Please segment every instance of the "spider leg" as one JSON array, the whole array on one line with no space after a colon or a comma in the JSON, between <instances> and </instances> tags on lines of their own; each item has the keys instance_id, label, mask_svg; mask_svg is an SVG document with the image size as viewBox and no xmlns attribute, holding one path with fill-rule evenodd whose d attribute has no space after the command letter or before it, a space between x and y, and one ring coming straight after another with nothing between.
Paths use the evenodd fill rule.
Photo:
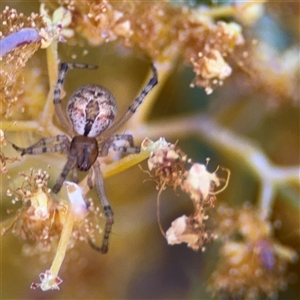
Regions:
<instances>
[{"instance_id":1,"label":"spider leg","mask_svg":"<svg viewBox=\"0 0 300 300\"><path fill-rule=\"evenodd\" d=\"M35 144L31 146L26 148L22 148L17 146L14 144L12 144L12 147L19 152L21 152L22 157L24 154L35 155L50 152L58 152L67 153L70 147L70 142L67 136L65 135L58 135L54 137L43 138ZM58 144L53 144L56 143Z\"/></svg>"},{"instance_id":2,"label":"spider leg","mask_svg":"<svg viewBox=\"0 0 300 300\"><path fill-rule=\"evenodd\" d=\"M108 151L111 146L113 150L116 151L127 153L139 153L140 151L140 147L135 147L134 144L132 135L128 134L117 134L110 137L103 142L103 144L100 148L99 156L106 156L108 155ZM128 146L118 146L114 144L115 141L119 141L122 140L128 143L130 145Z\"/></svg>"},{"instance_id":3,"label":"spider leg","mask_svg":"<svg viewBox=\"0 0 300 300\"><path fill-rule=\"evenodd\" d=\"M105 229L102 244L100 247L96 245L90 240L89 241L90 244L92 248L102 253L103 254L107 253L108 249L108 245L109 237L114 221L113 216L113 212L110 205L105 192L103 176L101 171L99 162L97 161L96 161L93 166L93 170L95 173L95 184L98 195L101 201L101 203L105 213L106 219Z\"/></svg>"},{"instance_id":4,"label":"spider leg","mask_svg":"<svg viewBox=\"0 0 300 300\"><path fill-rule=\"evenodd\" d=\"M70 141L66 135L60 135L53 137L43 138L35 144L27 148L23 148L19 147L12 143L13 148L18 151L23 155L27 154L32 155L40 154L48 152L57 152L68 153L70 149ZM52 190L54 193L58 193L66 177L70 171L75 167L77 160L77 152L75 153L71 150L68 156L67 161L60 176L57 180L55 185ZM55 142L59 142L58 144L54 144ZM76 180L76 174L75 177Z\"/></svg>"},{"instance_id":5,"label":"spider leg","mask_svg":"<svg viewBox=\"0 0 300 300\"><path fill-rule=\"evenodd\" d=\"M110 127L111 128L107 129L105 133L103 133L104 138L108 137L110 136L120 128L124 123L128 121L142 103L144 99L147 95L154 87L158 82L158 78L157 71L154 65L151 66L153 75L152 76L140 94L128 108L128 109L124 116Z\"/></svg>"},{"instance_id":6,"label":"spider leg","mask_svg":"<svg viewBox=\"0 0 300 300\"><path fill-rule=\"evenodd\" d=\"M115 151L126 153L131 153L135 154L140 153L141 149L140 147L132 147L120 146L112 145L112 149Z\"/></svg>"},{"instance_id":7,"label":"spider leg","mask_svg":"<svg viewBox=\"0 0 300 300\"><path fill-rule=\"evenodd\" d=\"M62 126L66 129L69 134L73 133L74 131L62 108L61 101L61 91L63 87L63 85L68 69L81 68L95 69L98 67L96 66L89 65L85 64L69 63L62 63L59 71L57 83L54 92L54 98L53 102L55 107L55 110L58 118Z\"/></svg>"},{"instance_id":8,"label":"spider leg","mask_svg":"<svg viewBox=\"0 0 300 300\"><path fill-rule=\"evenodd\" d=\"M52 189L53 193L57 194L60 190L62 186L62 185L66 178L68 174L71 170L73 170L76 165L77 159L77 153L74 153L70 152L66 163L63 168L63 169L54 186Z\"/></svg>"},{"instance_id":9,"label":"spider leg","mask_svg":"<svg viewBox=\"0 0 300 300\"><path fill-rule=\"evenodd\" d=\"M93 169L91 168L88 174L87 180L87 184L90 190L91 188L92 190L93 184L93 178L92 180L93 176Z\"/></svg>"}]
</instances>

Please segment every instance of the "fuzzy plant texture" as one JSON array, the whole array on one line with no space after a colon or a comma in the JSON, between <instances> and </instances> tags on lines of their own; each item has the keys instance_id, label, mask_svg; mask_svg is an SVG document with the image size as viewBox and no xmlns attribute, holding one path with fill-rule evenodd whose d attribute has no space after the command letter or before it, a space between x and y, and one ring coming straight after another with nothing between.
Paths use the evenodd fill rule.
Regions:
<instances>
[{"instance_id":1,"label":"fuzzy plant texture","mask_svg":"<svg viewBox=\"0 0 300 300\"><path fill-rule=\"evenodd\" d=\"M299 117L300 91L299 25L300 3L270 0L252 1L179 1L43 0L18 2L0 1L0 140L1 242L0 299L283 299L299 299L300 208L299 203ZM86 64L98 66L98 70L80 69L68 70L60 96L64 115L70 95L80 86L94 84L105 86L114 95L118 108L117 120L123 116L146 85L155 67L159 82L147 95L137 110L117 132L123 136L133 135L135 153L123 154L132 144L110 136L110 130L96 138L104 155L95 159L103 174L106 194L114 214L114 224L105 225L108 208L103 209L99 195L98 173L70 172L57 194L52 189L66 162L70 148L67 142L45 153L46 145L34 156L31 150L24 155L21 149L31 146L41 139L68 134L56 114L57 110L53 102L61 62ZM110 229L109 250L105 256L95 250ZM103 149L107 137L114 141L109 149ZM84 116L86 110L78 111L74 118Z\"/></svg>"}]
</instances>

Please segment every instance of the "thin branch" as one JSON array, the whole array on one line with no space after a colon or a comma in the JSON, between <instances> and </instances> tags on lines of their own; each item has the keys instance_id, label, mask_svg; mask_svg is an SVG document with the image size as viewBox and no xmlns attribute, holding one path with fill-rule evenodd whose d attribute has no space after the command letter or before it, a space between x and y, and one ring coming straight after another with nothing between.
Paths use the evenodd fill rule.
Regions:
<instances>
[{"instance_id":1,"label":"thin branch","mask_svg":"<svg viewBox=\"0 0 300 300\"><path fill-rule=\"evenodd\" d=\"M40 123L40 127L44 129L48 134L53 135L57 134L57 130L53 124L54 108L53 99L54 91L56 84L58 76L58 58L57 45L57 41L53 41L50 45L46 50L47 54L47 63L49 78L49 90L48 95L46 101L44 110L39 119L38 119Z\"/></svg>"}]
</instances>

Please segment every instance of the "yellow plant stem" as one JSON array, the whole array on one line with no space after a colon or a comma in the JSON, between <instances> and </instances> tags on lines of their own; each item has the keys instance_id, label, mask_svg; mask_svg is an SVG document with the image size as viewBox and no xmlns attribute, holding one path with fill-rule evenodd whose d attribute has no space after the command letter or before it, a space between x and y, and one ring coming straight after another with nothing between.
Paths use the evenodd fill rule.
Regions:
<instances>
[{"instance_id":1,"label":"yellow plant stem","mask_svg":"<svg viewBox=\"0 0 300 300\"><path fill-rule=\"evenodd\" d=\"M132 154L125 157L121 159L106 166L102 167L104 177L106 178L117 174L137 164L142 162L144 160L149 157L150 153L149 151L142 151L141 153L137 154Z\"/></svg>"},{"instance_id":2,"label":"yellow plant stem","mask_svg":"<svg viewBox=\"0 0 300 300\"><path fill-rule=\"evenodd\" d=\"M1 129L2 129L6 131L35 131L38 129L39 125L40 124L36 121L1 121Z\"/></svg>"},{"instance_id":3,"label":"yellow plant stem","mask_svg":"<svg viewBox=\"0 0 300 300\"><path fill-rule=\"evenodd\" d=\"M53 120L52 120L54 113L53 97L56 84L58 76L58 62L57 42L55 39L46 50L47 56L47 64L49 79L49 92L46 101L45 105L44 110L39 119L40 121L40 126L47 131L47 134L53 135L57 133L53 124Z\"/></svg>"},{"instance_id":4,"label":"yellow plant stem","mask_svg":"<svg viewBox=\"0 0 300 300\"><path fill-rule=\"evenodd\" d=\"M1 220L0 225L1 226L0 229L0 234L3 235L9 230L11 229L17 220L19 216L18 215L15 215L11 216L7 219L3 221L2 222L2 217L0 220Z\"/></svg>"},{"instance_id":5,"label":"yellow plant stem","mask_svg":"<svg viewBox=\"0 0 300 300\"><path fill-rule=\"evenodd\" d=\"M69 204L68 208L66 218L61 235L61 236L56 253L56 254L51 267L50 270L54 278L57 276L65 256L69 240L70 240L72 234L74 222L74 216L71 208Z\"/></svg>"},{"instance_id":6,"label":"yellow plant stem","mask_svg":"<svg viewBox=\"0 0 300 300\"><path fill-rule=\"evenodd\" d=\"M58 76L58 66L59 62L57 48L57 41L53 41L50 46L46 49L47 57L47 65L49 77L49 91L45 102L45 106L43 111L37 119L39 121L2 121L2 128L8 131L35 131L39 130L42 136L44 136L61 134L60 130L53 124L54 109L53 100L54 91ZM159 84L147 95L147 99L139 109L139 111L129 121L129 128L131 123L132 127L136 127L136 124L143 124L147 119L157 99L169 77L172 74L177 58L162 62L156 62L156 68L157 66ZM146 77L145 82L148 81L151 74L150 68Z\"/></svg>"},{"instance_id":7,"label":"yellow plant stem","mask_svg":"<svg viewBox=\"0 0 300 300\"><path fill-rule=\"evenodd\" d=\"M40 116L35 119L38 121L1 121L1 129L9 131L40 131L41 134L45 136L48 135L54 135L61 134L57 127L53 125L53 120L54 110L53 99L54 91L56 84L58 76L58 63L57 41L53 41L50 46L46 49L47 57L47 62L49 78L49 86L50 88L46 100L44 109Z\"/></svg>"},{"instance_id":8,"label":"yellow plant stem","mask_svg":"<svg viewBox=\"0 0 300 300\"><path fill-rule=\"evenodd\" d=\"M125 157L117 161L105 166L101 166L101 170L103 174L103 177L106 178L110 177L122 172L129 168L134 166L139 163L148 158L151 152L149 149L138 154L132 154ZM87 184L87 177L89 176L85 176L85 177L79 184L82 189L84 195L85 194L89 192L89 188Z\"/></svg>"},{"instance_id":9,"label":"yellow plant stem","mask_svg":"<svg viewBox=\"0 0 300 300\"><path fill-rule=\"evenodd\" d=\"M201 15L208 16L212 18L224 17L228 17L233 16L237 12L235 7L231 5L232 6L219 6L212 8L208 9L210 10L205 10L201 11Z\"/></svg>"}]
</instances>

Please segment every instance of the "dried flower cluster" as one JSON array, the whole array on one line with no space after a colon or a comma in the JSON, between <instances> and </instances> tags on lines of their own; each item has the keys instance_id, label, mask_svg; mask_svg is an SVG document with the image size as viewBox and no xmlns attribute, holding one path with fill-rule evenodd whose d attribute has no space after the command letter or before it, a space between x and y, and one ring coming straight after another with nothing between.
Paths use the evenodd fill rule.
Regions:
<instances>
[{"instance_id":1,"label":"dried flower cluster","mask_svg":"<svg viewBox=\"0 0 300 300\"><path fill-rule=\"evenodd\" d=\"M203 32L200 27L196 26L196 28L190 35L187 43L188 47L184 58L191 60L196 77L191 85L203 86L208 94L212 92L214 86L222 85L224 79L231 75L232 70L225 58L230 54L233 53L235 48L244 44L244 39L241 32L242 30L238 24L232 23L219 22L216 24L212 24Z\"/></svg>"},{"instance_id":2,"label":"dried flower cluster","mask_svg":"<svg viewBox=\"0 0 300 300\"><path fill-rule=\"evenodd\" d=\"M39 288L43 290L43 291L54 290L59 290L59 286L63 281L60 277L53 275L51 271L50 270L46 270L45 272L40 274L39 276L40 280L40 283L32 283L31 285L31 289L35 289Z\"/></svg>"},{"instance_id":3,"label":"dried flower cluster","mask_svg":"<svg viewBox=\"0 0 300 300\"><path fill-rule=\"evenodd\" d=\"M70 31L74 31L78 36L69 35L73 43L79 40L80 35L93 45L99 45L105 42L121 40L126 47L136 47L141 50L154 61L172 63L178 56L182 55L185 61L192 64L196 77L192 85L205 87L207 93L211 93L214 87L223 84L223 80L231 75L231 68L226 60L228 56L234 53L235 48L244 44L244 39L239 25L235 23L216 22L206 14L205 10L183 6L172 5L166 1L162 3L157 3L142 1L119 2L111 1L64 1L64 7L72 17L72 22L68 23ZM45 1L45 9L49 9L50 13L54 11L53 2Z\"/></svg>"},{"instance_id":4,"label":"dried flower cluster","mask_svg":"<svg viewBox=\"0 0 300 300\"><path fill-rule=\"evenodd\" d=\"M45 5L41 4L40 9L40 13L46 25L45 27L41 28L40 32L40 36L42 37L41 43L42 48L47 48L53 41L57 40L60 42L65 42L67 38L72 38L74 34L74 31L67 27L71 24L72 18L70 11L61 6L54 10L51 16L49 15Z\"/></svg>"},{"instance_id":5,"label":"dried flower cluster","mask_svg":"<svg viewBox=\"0 0 300 300\"><path fill-rule=\"evenodd\" d=\"M5 229L5 233L9 229L16 235L25 240L36 241L40 243L39 247L49 250L49 245L60 235L63 224L63 217L66 207L53 201L53 200L50 194L51 191L48 187L48 182L50 177L46 171L31 169L29 175L28 175L23 172L19 175L24 178L21 186L14 191L10 190L7 190L7 196L12 197L12 204L21 203L21 208L17 209L15 217L15 222L12 223L10 228Z\"/></svg>"},{"instance_id":6,"label":"dried flower cluster","mask_svg":"<svg viewBox=\"0 0 300 300\"><path fill-rule=\"evenodd\" d=\"M98 217L100 216L98 207L95 209L92 203L90 207L83 197L82 190L78 185L72 182L66 181L65 184L70 203L68 206L61 233L55 256L50 269L48 269L43 273L39 274L40 282L35 282L31 284L31 288L35 289L39 288L44 291L53 290L59 290L59 286L63 280L58 275L60 269L67 251L71 247L73 247L76 240L90 241L94 239L96 234L102 231L98 225L95 226L90 217Z\"/></svg>"},{"instance_id":7,"label":"dried flower cluster","mask_svg":"<svg viewBox=\"0 0 300 300\"><path fill-rule=\"evenodd\" d=\"M187 162L187 155L180 150L176 145L167 142L161 138L158 142L158 146L150 155L148 162L148 167L150 172L146 172L151 176L149 177L157 183L157 189L164 188L167 186L171 186L175 189L182 184L182 178L185 172L185 165ZM142 144L142 150L150 146L154 142L148 139L145 139Z\"/></svg>"},{"instance_id":8,"label":"dried flower cluster","mask_svg":"<svg viewBox=\"0 0 300 300\"><path fill-rule=\"evenodd\" d=\"M6 7L0 15L0 43L1 47L0 58L0 82L1 88L0 92L1 106L1 114L7 117L11 115L10 109L12 104L17 101L22 91L19 85L15 85L17 81L23 81L24 75L21 78L20 71L25 65L27 61L41 45L41 39L38 33L39 30L44 24L41 16L33 12L28 18L23 13L19 13L14 9Z\"/></svg>"},{"instance_id":9,"label":"dried flower cluster","mask_svg":"<svg viewBox=\"0 0 300 300\"><path fill-rule=\"evenodd\" d=\"M0 96L3 103L1 110L5 117L14 116L15 111L11 110L12 105L18 101L23 91L19 84L24 81L24 77L20 75L22 69L28 60L39 47L46 48L54 42L63 42L68 41L72 44L82 44L82 39L87 40L90 45L98 45L116 40L120 41L127 47L139 49L154 61L171 66L178 57L182 57L185 62L192 65L195 75L190 87L196 86L203 87L208 94L212 93L215 87L219 86L234 72L230 61L235 61L248 73L255 74L251 81L259 87L260 82L264 84L264 88L270 95L267 99L276 105L286 98L298 103L296 83L297 73L296 65L297 51L293 53L288 53L283 61L278 61L280 74L285 74L283 81L281 76L270 76L269 70L273 68L275 62L256 56L256 52L249 55L250 64L245 65L247 46L243 36L241 26L234 22L215 21L214 14L204 7L191 7L187 5L175 5L166 1L159 3L140 1L75 1L71 0L54 2L45 0L41 5L39 14L33 13L27 17L13 9L6 7L0 15L0 37L1 49L7 49L0 52L1 62L0 83L3 87ZM256 3L241 3L231 6L231 15L236 17L246 24L253 23L263 13L263 1ZM258 50L257 54L266 52L268 56L269 51Z\"/></svg>"},{"instance_id":10,"label":"dried flower cluster","mask_svg":"<svg viewBox=\"0 0 300 300\"><path fill-rule=\"evenodd\" d=\"M191 163L191 161L187 159L187 155L182 152L176 145L167 142L161 138L157 143L156 149L151 153L148 161L148 165L150 178L156 182L159 190L157 201L158 203L157 213L159 226L162 233L166 238L169 245L185 243L194 250L205 249L204 245L211 241L215 238L215 234L206 230L205 222L208 218L207 211L214 206L215 194L226 188L229 178L229 170L227 170L228 174L227 180L223 188L216 192L214 192L215 187L219 187L221 180L217 177L216 172L212 173L208 172L205 165L194 163L188 172L185 168L186 162ZM173 221L171 226L165 233L161 227L159 215L159 204L161 193L168 186L172 186L175 190L178 186L189 195L193 203L194 209L194 213L188 217L184 215ZM153 142L147 139L142 143L142 148L149 147Z\"/></svg>"},{"instance_id":11,"label":"dried flower cluster","mask_svg":"<svg viewBox=\"0 0 300 300\"><path fill-rule=\"evenodd\" d=\"M236 210L221 206L218 211L219 215L219 220L218 233L223 240L223 244L220 251L221 256L219 265L216 270L212 275L209 284L209 289L215 294L222 296L229 296L238 299L257 299L260 297L265 297L274 298L279 290L285 289L287 282L287 264L297 260L297 255L295 251L288 247L281 245L273 236L271 224L263 218L262 213L250 207L245 206L244 208Z\"/></svg>"},{"instance_id":12,"label":"dried flower cluster","mask_svg":"<svg viewBox=\"0 0 300 300\"><path fill-rule=\"evenodd\" d=\"M280 54L265 43L261 42L248 53L249 58L246 61L247 66L255 76L256 80L252 82L248 88L252 93L263 89L265 94L265 100L270 108L276 108L285 103L291 103L294 105L299 105L300 101L299 94L299 85L298 80L300 73L298 65L299 59L299 52L297 47L293 47Z\"/></svg>"},{"instance_id":13,"label":"dried flower cluster","mask_svg":"<svg viewBox=\"0 0 300 300\"><path fill-rule=\"evenodd\" d=\"M13 191L8 189L7 196L12 197L12 204L16 204L21 203L21 207L17 209L12 218L3 226L2 235L10 232L26 241L23 247L23 254L27 256L33 256L38 255L42 260L46 253L52 251L56 253L51 268L40 274L41 283L32 283L31 288L40 288L45 291L52 289L59 289L58 285L63 281L57 276L61 266L67 250L74 247L76 241L83 241L87 243L95 240L102 231L98 223L102 215L99 208L94 206L93 202L84 200L81 188L77 184L67 181L65 182L69 204L64 200L54 199L48 186L48 182L50 178L49 174L45 171L31 169L28 175L23 172L19 174L23 179L21 186Z\"/></svg>"},{"instance_id":14,"label":"dried flower cluster","mask_svg":"<svg viewBox=\"0 0 300 300\"><path fill-rule=\"evenodd\" d=\"M0 175L6 173L7 173L7 163L13 163L13 162L18 160L18 158L16 157L10 157L5 155L2 150L3 150L3 147L5 147L7 143L6 143L4 131L1 128L0 130Z\"/></svg>"},{"instance_id":15,"label":"dried flower cluster","mask_svg":"<svg viewBox=\"0 0 300 300\"><path fill-rule=\"evenodd\" d=\"M31 169L28 175L23 172L19 174L23 179L22 185L13 191L9 189L7 191L7 196L12 197L12 204L16 204L21 203L21 207L16 210L13 217L9 222L10 224L3 229L2 234L10 232L30 243L23 246L23 253L30 256L43 253L55 249L57 241L60 239L65 226L69 226L66 224L67 213L69 209L74 217L74 224L69 225L72 227L70 235L65 242L69 249L73 247L76 241L83 241L87 243L90 240L94 240L102 231L98 224L99 218L101 215L99 207L95 207L93 203L87 203L83 200L81 189L75 184L70 182L66 182L68 196L71 204L69 205L64 201L60 201L54 199L48 186L48 182L50 178L49 174L45 171Z\"/></svg>"},{"instance_id":16,"label":"dried flower cluster","mask_svg":"<svg viewBox=\"0 0 300 300\"><path fill-rule=\"evenodd\" d=\"M25 65L25 67L16 71L9 70L9 72L14 72L13 80L13 84L10 88L9 85L5 85L3 92L7 88L9 89L9 93L7 93L5 97L2 98L4 102L0 107L0 113L6 118L13 118L13 120L34 120L39 112L44 110L44 101L48 86L46 74L40 66L40 60L33 58ZM8 77L7 84L11 77ZM5 67L3 71L8 69Z\"/></svg>"}]
</instances>

